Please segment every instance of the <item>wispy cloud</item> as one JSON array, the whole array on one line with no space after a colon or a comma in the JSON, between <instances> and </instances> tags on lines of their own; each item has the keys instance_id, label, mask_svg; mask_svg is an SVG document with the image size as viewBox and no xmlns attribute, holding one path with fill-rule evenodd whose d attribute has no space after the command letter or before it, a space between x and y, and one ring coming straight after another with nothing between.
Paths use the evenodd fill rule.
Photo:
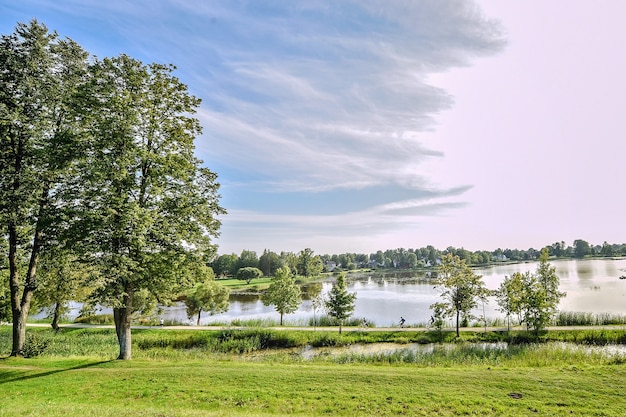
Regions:
<instances>
[{"instance_id":1,"label":"wispy cloud","mask_svg":"<svg viewBox=\"0 0 626 417\"><path fill-rule=\"evenodd\" d=\"M223 239L236 240L240 230L245 230L249 239L263 239L270 231L283 237L305 235L312 239L337 233L375 236L381 230L413 223L463 205L463 187L452 190L438 189L423 172L422 162L444 156L441 152L422 143L421 134L436 127L437 114L453 106L453 99L447 92L429 83L429 75L471 63L474 58L501 50L504 43L498 24L485 18L471 0L357 0L351 1L314 0L303 2L240 0L191 2L180 0L158 1L79 1L49 2L30 0L31 4L54 11L58 19L72 20L87 33L91 24L102 30L86 43L96 45L95 55L124 52L147 61L172 62L180 68L179 75L204 102L198 115L205 130L198 143L198 155L220 174L225 204L230 213L224 220Z\"/></svg>"}]
</instances>

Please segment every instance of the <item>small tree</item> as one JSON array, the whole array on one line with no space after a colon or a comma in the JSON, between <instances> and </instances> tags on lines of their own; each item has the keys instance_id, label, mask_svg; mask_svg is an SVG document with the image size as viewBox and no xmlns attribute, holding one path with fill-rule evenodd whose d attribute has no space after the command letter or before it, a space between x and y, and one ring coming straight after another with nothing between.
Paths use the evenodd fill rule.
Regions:
<instances>
[{"instance_id":1,"label":"small tree","mask_svg":"<svg viewBox=\"0 0 626 417\"><path fill-rule=\"evenodd\" d=\"M448 315L448 307L446 303L437 302L430 306L433 313L431 317L430 325L436 330L440 338L442 337L442 332L445 321L445 319Z\"/></svg>"},{"instance_id":2,"label":"small tree","mask_svg":"<svg viewBox=\"0 0 626 417\"><path fill-rule=\"evenodd\" d=\"M326 301L325 304L328 314L339 321L339 333L342 334L342 327L344 320L350 317L354 310L355 305L356 293L348 293L345 278L345 273L341 272L336 281L333 285Z\"/></svg>"},{"instance_id":3,"label":"small tree","mask_svg":"<svg viewBox=\"0 0 626 417\"><path fill-rule=\"evenodd\" d=\"M205 282L196 284L186 295L185 303L188 317L190 319L197 315L197 320L196 324L200 326L201 311L207 311L212 315L228 311L229 307L229 289L212 280L209 280Z\"/></svg>"},{"instance_id":4,"label":"small tree","mask_svg":"<svg viewBox=\"0 0 626 417\"><path fill-rule=\"evenodd\" d=\"M566 294L558 290L559 284L559 279L556 273L556 268L551 266L548 261L548 249L544 248L541 253L539 265L535 274L529 274L525 275L525 281L523 284L524 291L523 302L523 309L524 320L529 328L532 328L536 334L548 325L551 319L558 310L558 305L560 301Z\"/></svg>"},{"instance_id":5,"label":"small tree","mask_svg":"<svg viewBox=\"0 0 626 417\"><path fill-rule=\"evenodd\" d=\"M43 253L40 260L40 266L38 276L38 290L34 296L34 304L37 310L47 312L52 319L51 325L55 332L59 330L59 320L69 312L69 301L85 301L93 290L94 282L98 282L94 277L95 271L91 270L86 264L80 263L78 259L68 251L60 247L54 247Z\"/></svg>"},{"instance_id":6,"label":"small tree","mask_svg":"<svg viewBox=\"0 0 626 417\"><path fill-rule=\"evenodd\" d=\"M507 319L507 331L510 331L510 316L514 314L521 315L523 306L522 303L524 295L524 282L529 281L522 273L517 272L510 276L506 276L494 294L500 311L506 315Z\"/></svg>"},{"instance_id":7,"label":"small tree","mask_svg":"<svg viewBox=\"0 0 626 417\"><path fill-rule=\"evenodd\" d=\"M470 317L471 310L477 306L477 301L485 296L488 291L486 288L481 276L476 275L458 256L454 256L450 254L446 254L442 259L442 264L439 269L437 278L435 281L435 287L441 291L441 296L444 300L443 304L447 306L446 312L446 316L456 316L456 332L458 338L459 334L459 323L461 316L466 317ZM432 310L435 305L431 305Z\"/></svg>"},{"instance_id":8,"label":"small tree","mask_svg":"<svg viewBox=\"0 0 626 417\"><path fill-rule=\"evenodd\" d=\"M301 291L289 269L285 267L278 269L275 277L263 297L263 302L265 306L273 305L280 316L280 325L283 326L283 315L295 312L299 307L301 303Z\"/></svg>"},{"instance_id":9,"label":"small tree","mask_svg":"<svg viewBox=\"0 0 626 417\"><path fill-rule=\"evenodd\" d=\"M536 272L516 273L510 277L506 277L496 292L496 296L500 307L500 311L504 312L508 317L512 314L518 314L529 330L532 329L537 335L541 329L546 327L556 312L561 298L566 294L559 291L559 279L556 273L556 269L548 263L548 249L544 248L541 253L539 265Z\"/></svg>"},{"instance_id":10,"label":"small tree","mask_svg":"<svg viewBox=\"0 0 626 417\"><path fill-rule=\"evenodd\" d=\"M236 274L236 278L240 280L244 280L248 285L253 279L257 279L263 276L263 272L259 269L254 267L243 267L238 270Z\"/></svg>"}]
</instances>

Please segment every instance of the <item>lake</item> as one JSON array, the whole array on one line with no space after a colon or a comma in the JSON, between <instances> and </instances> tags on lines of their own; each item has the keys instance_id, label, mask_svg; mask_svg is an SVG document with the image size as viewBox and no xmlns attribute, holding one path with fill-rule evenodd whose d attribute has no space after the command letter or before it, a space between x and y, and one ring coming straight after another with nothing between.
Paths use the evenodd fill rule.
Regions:
<instances>
[{"instance_id":1,"label":"lake","mask_svg":"<svg viewBox=\"0 0 626 417\"><path fill-rule=\"evenodd\" d=\"M389 326L397 324L401 316L407 320L407 324L427 324L431 314L429 306L440 299L427 274L403 273L388 272L381 274L348 275L348 290L357 294L354 317L364 318L378 326ZM551 261L560 279L560 289L568 294L561 301L559 308L563 311L620 314L626 315L626 280L620 280L619 275L626 275L626 258L616 259L565 260ZM233 296L227 313L212 316L202 314L201 324L218 323L228 323L232 320L271 319L278 321L279 317L272 306L264 306L260 299L252 297ZM507 264L475 269L476 274L482 275L488 289L496 289L504 278L516 272L536 271L538 262ZM306 324L314 316L310 300L304 300L299 310L293 314L285 315L285 322L293 324ZM187 319L184 306L167 308L162 318L192 323ZM484 306L486 318L502 317L493 299ZM323 282L321 292L326 293L331 289L332 282ZM474 314L478 316L483 314L482 305Z\"/></svg>"}]
</instances>

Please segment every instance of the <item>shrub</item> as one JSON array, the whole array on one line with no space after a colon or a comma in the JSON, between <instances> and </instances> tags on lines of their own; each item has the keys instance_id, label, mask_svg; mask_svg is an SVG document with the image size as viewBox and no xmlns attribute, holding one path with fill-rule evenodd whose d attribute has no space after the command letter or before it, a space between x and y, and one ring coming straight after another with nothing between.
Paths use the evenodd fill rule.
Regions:
<instances>
[{"instance_id":1,"label":"shrub","mask_svg":"<svg viewBox=\"0 0 626 417\"><path fill-rule=\"evenodd\" d=\"M75 323L80 323L100 325L109 325L114 324L114 319L112 314L98 314L100 315L93 314L92 314L78 316L75 320Z\"/></svg>"},{"instance_id":2,"label":"shrub","mask_svg":"<svg viewBox=\"0 0 626 417\"><path fill-rule=\"evenodd\" d=\"M31 358L36 357L44 353L48 348L52 339L40 333L29 333L26 335L26 339L23 353L25 358Z\"/></svg>"}]
</instances>

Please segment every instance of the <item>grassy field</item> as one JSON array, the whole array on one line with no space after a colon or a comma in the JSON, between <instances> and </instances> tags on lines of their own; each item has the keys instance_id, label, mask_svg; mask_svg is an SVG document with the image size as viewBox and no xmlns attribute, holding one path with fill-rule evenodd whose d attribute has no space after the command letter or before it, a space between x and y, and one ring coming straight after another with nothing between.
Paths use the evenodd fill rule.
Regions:
<instances>
[{"instance_id":1,"label":"grassy field","mask_svg":"<svg viewBox=\"0 0 626 417\"><path fill-rule=\"evenodd\" d=\"M28 329L35 337L31 343L48 343L39 356L30 359L0 358L0 416L162 416L365 415L459 416L464 415L502 416L623 416L626 408L623 386L626 377L625 356L610 357L600 354L587 354L540 345L534 347L523 345L505 351L473 348L465 342L456 349L442 349L426 356L396 355L365 358L357 355L303 360L295 347L316 340L330 344L352 343L361 338L376 341L391 339L408 342L413 335L388 333L384 335L354 334L339 336L334 333L256 330L201 332L156 330L135 331L133 337L134 360L115 362L116 347L114 331L110 329L72 329L53 335L48 329ZM0 350L8 353L10 329L3 326L0 330ZM619 338L620 332L598 332L590 339ZM565 331L560 337L580 341L593 331L572 336ZM247 349L249 353L232 353Z\"/></svg>"}]
</instances>

